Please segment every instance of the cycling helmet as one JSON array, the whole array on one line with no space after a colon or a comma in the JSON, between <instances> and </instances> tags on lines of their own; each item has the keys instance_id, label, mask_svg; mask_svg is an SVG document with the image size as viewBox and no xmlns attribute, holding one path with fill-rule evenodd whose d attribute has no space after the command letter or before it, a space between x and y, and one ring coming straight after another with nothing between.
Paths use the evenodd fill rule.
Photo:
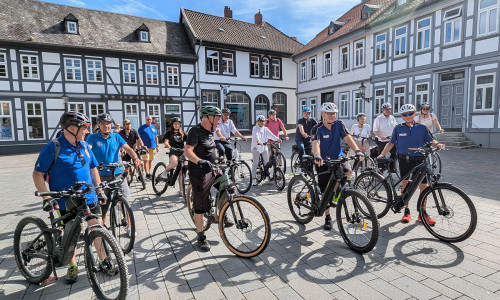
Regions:
<instances>
[{"instance_id":1,"label":"cycling helmet","mask_svg":"<svg viewBox=\"0 0 500 300\"><path fill-rule=\"evenodd\" d=\"M109 122L113 122L113 116L112 118L111 114L107 113L102 113L97 116L97 123L101 122L102 121Z\"/></svg>"},{"instance_id":2,"label":"cycling helmet","mask_svg":"<svg viewBox=\"0 0 500 300\"><path fill-rule=\"evenodd\" d=\"M365 113L358 113L358 116L357 114L356 118L358 121L360 117L366 116Z\"/></svg>"},{"instance_id":3,"label":"cycling helmet","mask_svg":"<svg viewBox=\"0 0 500 300\"><path fill-rule=\"evenodd\" d=\"M387 103L383 103L381 107L383 109L392 109L392 107L391 103L385 102Z\"/></svg>"},{"instance_id":4,"label":"cycling helmet","mask_svg":"<svg viewBox=\"0 0 500 300\"><path fill-rule=\"evenodd\" d=\"M265 116L261 115L258 115L256 119L257 122L261 121L259 122L264 122L265 120Z\"/></svg>"},{"instance_id":5,"label":"cycling helmet","mask_svg":"<svg viewBox=\"0 0 500 300\"><path fill-rule=\"evenodd\" d=\"M420 110L422 110L422 108L427 107L431 108L430 107L430 103L426 102L422 103L420 106Z\"/></svg>"},{"instance_id":6,"label":"cycling helmet","mask_svg":"<svg viewBox=\"0 0 500 300\"><path fill-rule=\"evenodd\" d=\"M337 107L334 103L330 102L326 102L324 103L323 103L321 108L321 112L334 112L334 113L338 112L338 108Z\"/></svg>"},{"instance_id":7,"label":"cycling helmet","mask_svg":"<svg viewBox=\"0 0 500 300\"><path fill-rule=\"evenodd\" d=\"M268 115L275 115L276 113L277 112L273 109L272 109L268 111Z\"/></svg>"},{"instance_id":8,"label":"cycling helmet","mask_svg":"<svg viewBox=\"0 0 500 300\"><path fill-rule=\"evenodd\" d=\"M201 108L201 116L210 116L208 115L217 116L222 116L222 112L218 107L209 105L210 106L205 106Z\"/></svg>"},{"instance_id":9,"label":"cycling helmet","mask_svg":"<svg viewBox=\"0 0 500 300\"><path fill-rule=\"evenodd\" d=\"M414 105L410 104L405 104L402 106L401 107L399 112L403 114L404 113L413 112L413 114L416 110Z\"/></svg>"},{"instance_id":10,"label":"cycling helmet","mask_svg":"<svg viewBox=\"0 0 500 300\"><path fill-rule=\"evenodd\" d=\"M303 112L311 112L312 111L310 107L307 106L303 108Z\"/></svg>"},{"instance_id":11,"label":"cycling helmet","mask_svg":"<svg viewBox=\"0 0 500 300\"><path fill-rule=\"evenodd\" d=\"M222 111L222 113L229 113L230 114L231 113L230 109L226 108L223 108Z\"/></svg>"},{"instance_id":12,"label":"cycling helmet","mask_svg":"<svg viewBox=\"0 0 500 300\"><path fill-rule=\"evenodd\" d=\"M87 127L91 125L90 119L85 115L81 113L77 112L70 111L62 114L59 123L62 128L65 129L71 125L73 125L77 127L87 126Z\"/></svg>"},{"instance_id":13,"label":"cycling helmet","mask_svg":"<svg viewBox=\"0 0 500 300\"><path fill-rule=\"evenodd\" d=\"M178 117L173 117L171 120L171 124L175 123L176 122L182 123L180 118Z\"/></svg>"}]
</instances>

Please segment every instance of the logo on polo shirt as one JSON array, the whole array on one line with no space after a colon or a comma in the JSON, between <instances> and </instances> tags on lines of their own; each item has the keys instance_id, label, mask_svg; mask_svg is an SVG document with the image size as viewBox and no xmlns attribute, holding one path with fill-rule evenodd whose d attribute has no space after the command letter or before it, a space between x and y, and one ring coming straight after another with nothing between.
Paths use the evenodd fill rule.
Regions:
<instances>
[{"instance_id":1,"label":"logo on polo shirt","mask_svg":"<svg viewBox=\"0 0 500 300\"><path fill-rule=\"evenodd\" d=\"M103 145L104 144L100 141L97 141L96 144L97 147L102 147Z\"/></svg>"},{"instance_id":2,"label":"logo on polo shirt","mask_svg":"<svg viewBox=\"0 0 500 300\"><path fill-rule=\"evenodd\" d=\"M407 133L399 133L399 136L407 136Z\"/></svg>"},{"instance_id":3,"label":"logo on polo shirt","mask_svg":"<svg viewBox=\"0 0 500 300\"><path fill-rule=\"evenodd\" d=\"M325 139L329 138L329 135L323 135L324 140Z\"/></svg>"}]
</instances>

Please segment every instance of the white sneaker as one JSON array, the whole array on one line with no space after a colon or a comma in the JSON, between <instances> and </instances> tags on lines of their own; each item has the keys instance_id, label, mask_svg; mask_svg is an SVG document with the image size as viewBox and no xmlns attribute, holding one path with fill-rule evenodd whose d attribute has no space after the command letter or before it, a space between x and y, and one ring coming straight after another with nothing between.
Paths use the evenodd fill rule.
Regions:
<instances>
[{"instance_id":1,"label":"white sneaker","mask_svg":"<svg viewBox=\"0 0 500 300\"><path fill-rule=\"evenodd\" d=\"M252 182L252 186L257 186L257 182L256 178L253 178Z\"/></svg>"},{"instance_id":2,"label":"white sneaker","mask_svg":"<svg viewBox=\"0 0 500 300\"><path fill-rule=\"evenodd\" d=\"M179 197L183 197L183 191L178 191L178 195Z\"/></svg>"}]
</instances>

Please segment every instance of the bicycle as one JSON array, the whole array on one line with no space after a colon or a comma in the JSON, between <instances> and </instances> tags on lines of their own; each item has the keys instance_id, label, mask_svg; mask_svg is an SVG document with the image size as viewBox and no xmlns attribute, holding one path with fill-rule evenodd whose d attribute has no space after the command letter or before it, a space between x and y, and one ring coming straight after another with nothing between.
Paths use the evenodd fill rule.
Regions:
<instances>
[{"instance_id":1,"label":"bicycle","mask_svg":"<svg viewBox=\"0 0 500 300\"><path fill-rule=\"evenodd\" d=\"M99 215L91 213L84 194L95 190L91 185L81 182L75 182L75 186L67 191L35 193L36 196L50 196L56 198L68 199L66 209L68 213L59 218L54 218L54 214L50 212L50 229L40 217L29 216L22 219L16 227L14 235L14 252L17 265L22 275L30 282L36 284L44 284L58 279L55 267L61 267L70 263L82 230L83 222L93 219L99 220ZM84 247L84 258L88 279L96 296L101 299L125 299L127 295L128 283L128 271L121 248L111 234L98 223L86 228L83 235ZM75 219L68 221L63 228L61 222L75 215ZM117 184L118 180L107 183L110 184ZM68 207L70 202L74 204L73 208ZM53 277L48 278L53 273Z\"/></svg>"},{"instance_id":2,"label":"bicycle","mask_svg":"<svg viewBox=\"0 0 500 300\"><path fill-rule=\"evenodd\" d=\"M268 163L264 165L264 161L262 153L259 156L259 160L256 172L256 182L259 183L263 181L268 176L270 180L274 180L276 186L279 191L283 190L285 186L285 180L284 171L280 167L278 163L276 153L281 153L277 146L278 142L271 142L267 143L263 143L263 145L270 144L271 150ZM273 168L273 175L271 178L270 171L271 168Z\"/></svg>"},{"instance_id":3,"label":"bicycle","mask_svg":"<svg viewBox=\"0 0 500 300\"><path fill-rule=\"evenodd\" d=\"M428 187L420 193L417 204L417 208L419 212L419 217L427 231L432 235L440 240L448 242L460 242L471 236L477 224L477 215L475 207L470 198L460 189L449 183L439 182L439 175L434 174L432 159L434 153L440 150L440 148L431 148L430 143L421 148L411 148L407 150L423 154L425 158L422 163L416 166L395 183L390 173L385 177L380 173L374 170L367 170L355 179L354 186L363 190L365 194L375 207L379 219L385 216L390 209L395 213L400 213L401 209L406 206L424 179L427 179ZM408 178L414 172L413 179L409 181L401 195L397 195L396 188L404 179ZM377 160L380 168L386 170L392 159L381 158ZM437 216L434 224L429 224L424 215L430 212Z\"/></svg>"},{"instance_id":4,"label":"bicycle","mask_svg":"<svg viewBox=\"0 0 500 300\"><path fill-rule=\"evenodd\" d=\"M152 177L152 185L154 192L158 195L162 195L166 191L169 186L174 186L180 173L181 173L182 179L183 190L182 191L184 199L186 194L186 189L189 184L188 170L187 165L187 160L185 156L181 155L178 160L176 168L166 171L167 166L166 163L162 162L157 163L153 170ZM183 152L183 149L171 147L169 151Z\"/></svg>"},{"instance_id":5,"label":"bicycle","mask_svg":"<svg viewBox=\"0 0 500 300\"><path fill-rule=\"evenodd\" d=\"M376 167L376 163L375 162L370 156L370 155L365 155L365 159L363 161L357 160L354 163L352 168L353 170L354 176L356 177L360 174L365 170L370 169ZM366 149L364 149L365 145L369 148L369 141L373 141L375 139L372 137L362 137L358 135L352 135L353 138L361 138L361 146L360 150L364 153L368 153L370 154L370 151L366 151Z\"/></svg>"},{"instance_id":6,"label":"bicycle","mask_svg":"<svg viewBox=\"0 0 500 300\"><path fill-rule=\"evenodd\" d=\"M348 161L356 159L355 155L348 158L344 157L334 160L328 159L323 161L329 169L316 175L314 171L314 158L308 155L303 155L302 172L295 174L289 184L287 191L287 202L292 215L297 222L301 224L308 224L313 218L322 216L328 207L336 207L336 214L337 222L341 236L350 249L359 253L365 253L371 251L378 241L378 234L379 224L375 212L368 199L364 196L362 192L352 188L348 179L344 172L342 164ZM322 194L315 176L331 173L326 190Z\"/></svg>"},{"instance_id":7,"label":"bicycle","mask_svg":"<svg viewBox=\"0 0 500 300\"><path fill-rule=\"evenodd\" d=\"M129 172L128 171L127 181L129 185L130 186L136 176L137 181L141 183L142 187L142 190L146 189L146 184L144 176L144 170L142 165L138 166L135 165L133 161L130 162L131 168ZM143 146L139 147L141 148L135 150L136 153L139 158L143 155L148 153L148 149Z\"/></svg>"},{"instance_id":8,"label":"bicycle","mask_svg":"<svg viewBox=\"0 0 500 300\"><path fill-rule=\"evenodd\" d=\"M135 220L132 208L128 202L123 196L121 189L122 182L127 176L127 170L123 174L123 178L115 180L115 169L122 167L127 167L131 165L130 163L124 162L123 163L101 164L98 167L99 170L109 169L112 175L112 181L106 184L104 190L110 204L110 226L111 232L118 242L124 254L128 254L133 248L135 241L135 233L136 231ZM107 213L103 212L103 216Z\"/></svg>"},{"instance_id":9,"label":"bicycle","mask_svg":"<svg viewBox=\"0 0 500 300\"><path fill-rule=\"evenodd\" d=\"M217 192L214 198L210 192L209 197L211 205L211 210L204 214L204 220L203 231L207 231L210 227L212 223L218 224L220 236L228 249L237 256L248 258L256 256L260 254L265 250L269 243L271 234L271 225L269 217L264 207L257 200L252 197L236 194L237 190L234 184L227 173L228 167L225 163L217 165L212 165L212 173L215 177L221 170L223 174L215 179L213 186L217 188ZM189 214L194 224L194 211L192 203L192 186L189 184L186 194L186 201ZM231 226L224 226L229 217L233 220L235 225Z\"/></svg>"},{"instance_id":10,"label":"bicycle","mask_svg":"<svg viewBox=\"0 0 500 300\"><path fill-rule=\"evenodd\" d=\"M238 142L242 139L235 137L233 138L229 138L228 140L233 143L233 158L231 162L229 162L229 174L231 179L235 184L238 189L239 193L243 194L247 193L250 189L252 184L252 177L250 165L241 159L241 146Z\"/></svg>"},{"instance_id":11,"label":"bicycle","mask_svg":"<svg viewBox=\"0 0 500 300\"><path fill-rule=\"evenodd\" d=\"M301 161L299 155L299 150L298 145L294 144L296 145L292 145L292 152L290 160L291 162L290 166L292 175L293 174L299 171L301 166ZM306 154L306 149L310 149L308 150L312 151L312 146L311 148L307 148L305 149L304 154Z\"/></svg>"}]
</instances>

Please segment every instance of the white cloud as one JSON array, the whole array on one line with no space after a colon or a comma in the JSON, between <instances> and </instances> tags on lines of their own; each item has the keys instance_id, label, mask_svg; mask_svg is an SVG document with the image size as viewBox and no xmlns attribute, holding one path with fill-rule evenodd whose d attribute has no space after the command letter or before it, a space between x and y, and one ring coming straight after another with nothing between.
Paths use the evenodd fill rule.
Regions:
<instances>
[{"instance_id":1,"label":"white cloud","mask_svg":"<svg viewBox=\"0 0 500 300\"><path fill-rule=\"evenodd\" d=\"M146 5L139 0L126 0L121 4L108 7L111 11L124 14L133 15L137 16L144 15L144 11L148 12L156 16L162 20L168 20L167 16L160 11Z\"/></svg>"},{"instance_id":2,"label":"white cloud","mask_svg":"<svg viewBox=\"0 0 500 300\"><path fill-rule=\"evenodd\" d=\"M82 1L76 0L67 0L68 2L77 6L84 7L86 6L86 3Z\"/></svg>"}]
</instances>

